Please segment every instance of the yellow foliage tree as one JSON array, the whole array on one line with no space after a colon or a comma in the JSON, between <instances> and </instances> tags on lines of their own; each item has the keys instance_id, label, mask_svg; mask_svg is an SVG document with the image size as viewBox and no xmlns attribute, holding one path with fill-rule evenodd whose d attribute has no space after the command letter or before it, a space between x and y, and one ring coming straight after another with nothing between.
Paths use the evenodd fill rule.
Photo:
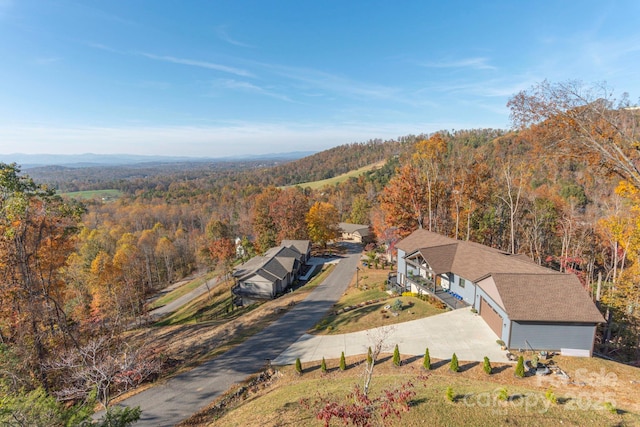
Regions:
<instances>
[{"instance_id":1,"label":"yellow foliage tree","mask_svg":"<svg viewBox=\"0 0 640 427\"><path fill-rule=\"evenodd\" d=\"M324 202L316 202L309 210L306 216L306 221L308 228L310 239L326 248L328 242L339 237L340 233L338 225L339 223L339 215L337 210L332 204Z\"/></svg>"}]
</instances>

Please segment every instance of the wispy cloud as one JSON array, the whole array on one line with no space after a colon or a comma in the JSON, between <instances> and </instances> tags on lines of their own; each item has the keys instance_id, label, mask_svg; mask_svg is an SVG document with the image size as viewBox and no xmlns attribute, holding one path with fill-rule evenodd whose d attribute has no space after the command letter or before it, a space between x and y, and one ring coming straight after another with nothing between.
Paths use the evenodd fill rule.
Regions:
<instances>
[{"instance_id":1,"label":"wispy cloud","mask_svg":"<svg viewBox=\"0 0 640 427\"><path fill-rule=\"evenodd\" d=\"M253 48L254 46L241 42L233 38L228 34L227 30L227 26L222 25L217 27L216 28L216 33L219 38L224 41L228 43L236 46L249 48Z\"/></svg>"},{"instance_id":2,"label":"wispy cloud","mask_svg":"<svg viewBox=\"0 0 640 427\"><path fill-rule=\"evenodd\" d=\"M420 92L443 93L469 95L485 97L509 97L522 90L530 87L541 80L545 77L538 78L528 75L523 75L510 78L500 78L484 80L460 81L444 82L423 87Z\"/></svg>"},{"instance_id":3,"label":"wispy cloud","mask_svg":"<svg viewBox=\"0 0 640 427\"><path fill-rule=\"evenodd\" d=\"M89 47L117 54L127 54L126 52L118 50L103 44L89 41L85 41L84 44Z\"/></svg>"},{"instance_id":4,"label":"wispy cloud","mask_svg":"<svg viewBox=\"0 0 640 427\"><path fill-rule=\"evenodd\" d=\"M52 64L60 61L62 59L59 57L38 57L40 58L35 58L33 61L34 64L44 66Z\"/></svg>"},{"instance_id":5,"label":"wispy cloud","mask_svg":"<svg viewBox=\"0 0 640 427\"><path fill-rule=\"evenodd\" d=\"M157 55L149 53L141 52L140 55L150 59L177 64L185 65L214 70L228 73L244 77L255 77L251 72L245 70L224 65L205 61L174 57L172 56L167 56Z\"/></svg>"},{"instance_id":6,"label":"wispy cloud","mask_svg":"<svg viewBox=\"0 0 640 427\"><path fill-rule=\"evenodd\" d=\"M283 94L278 93L269 89L261 87L251 83L245 81L241 81L230 79L219 79L214 82L214 86L221 88L236 90L262 95L289 102L295 102L290 98Z\"/></svg>"},{"instance_id":7,"label":"wispy cloud","mask_svg":"<svg viewBox=\"0 0 640 427\"><path fill-rule=\"evenodd\" d=\"M390 99L396 97L400 91L396 88L387 86L362 82L314 69L297 67L286 66L275 64L258 63L258 65L275 74L293 81L293 85L298 87L301 92L308 93L328 92L335 95L346 96L370 99Z\"/></svg>"},{"instance_id":8,"label":"wispy cloud","mask_svg":"<svg viewBox=\"0 0 640 427\"><path fill-rule=\"evenodd\" d=\"M496 70L497 68L489 64L489 59L484 57L474 57L470 58L467 58L455 60L444 60L422 63L423 66L430 68L468 68L480 70Z\"/></svg>"},{"instance_id":9,"label":"wispy cloud","mask_svg":"<svg viewBox=\"0 0 640 427\"><path fill-rule=\"evenodd\" d=\"M121 55L130 55L141 56L152 60L207 69L219 71L243 77L255 77L252 73L244 69L234 67L207 61L198 60L186 58L181 58L168 55L159 55L147 52L131 51L123 51L100 43L84 41L84 44L89 47Z\"/></svg>"}]
</instances>

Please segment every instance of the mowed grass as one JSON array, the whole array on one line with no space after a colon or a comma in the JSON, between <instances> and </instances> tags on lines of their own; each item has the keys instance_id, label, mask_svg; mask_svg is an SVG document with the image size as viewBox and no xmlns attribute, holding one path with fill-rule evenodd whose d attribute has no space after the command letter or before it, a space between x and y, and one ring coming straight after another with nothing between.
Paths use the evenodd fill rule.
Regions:
<instances>
[{"instance_id":1,"label":"mowed grass","mask_svg":"<svg viewBox=\"0 0 640 427\"><path fill-rule=\"evenodd\" d=\"M357 177L361 175L366 172L379 168L383 166L385 162L384 161L369 165L368 165L358 169L330 178L322 180L304 183L297 184L294 186L299 186L305 188L320 189L326 186L333 186L343 182L347 180L352 177ZM286 186L282 188L289 187Z\"/></svg>"},{"instance_id":2,"label":"mowed grass","mask_svg":"<svg viewBox=\"0 0 640 427\"><path fill-rule=\"evenodd\" d=\"M445 311L415 297L392 297L385 291L385 282L390 271L372 268L371 269L361 266L357 286L355 276L346 292L336 304L331 312L316 325L315 333L322 334L338 334L354 332L390 325L435 315ZM393 308L384 308L388 306L394 306L396 300L402 301L402 308L396 312Z\"/></svg>"},{"instance_id":3,"label":"mowed grass","mask_svg":"<svg viewBox=\"0 0 640 427\"><path fill-rule=\"evenodd\" d=\"M149 309L152 310L170 303L188 293L192 291L209 280L213 279L216 275L216 273L209 273L205 275L186 282L186 283L171 291L161 296L153 301L149 305Z\"/></svg>"},{"instance_id":4,"label":"mowed grass","mask_svg":"<svg viewBox=\"0 0 640 427\"><path fill-rule=\"evenodd\" d=\"M119 190L115 189L108 189L104 190L81 191L75 192L62 193L62 196L64 196L75 199L88 200L92 199L111 200L116 200L121 197L123 193Z\"/></svg>"},{"instance_id":5,"label":"mowed grass","mask_svg":"<svg viewBox=\"0 0 640 427\"><path fill-rule=\"evenodd\" d=\"M433 361L434 370L423 371L421 359L405 362L400 368L392 366L391 355L384 355L375 368L370 397L380 396L386 390L398 388L410 381L414 395L411 399L409 412L400 412L400 418L392 415L378 424L388 426L524 426L608 426L639 425L638 405L618 397L617 391L629 392L628 387L624 391L611 385L598 387L566 385L553 388L559 403L553 403L545 396L549 386L534 377L520 379L513 376L513 365L496 365L496 374L488 375L483 372L482 364L461 362L464 372L454 373L448 370L448 361ZM338 360L327 360L328 372L323 375L318 362L303 365L304 374L298 375L293 366L283 367L270 385L252 388L225 411L204 410L181 425L240 426L252 425L269 426L301 425L322 427L323 423L315 417L323 403L331 400L342 403L353 403L353 398L348 397L356 384L362 385L363 357L347 358L348 367L346 371L338 370ZM609 373L632 368L599 359L592 366L594 375L603 371ZM453 402L446 398L448 386L453 389ZM503 401L498 398L500 389L505 389L507 398ZM605 402L616 402L612 410L608 410ZM338 418L331 425L344 425ZM576 371L568 371L572 377L576 377ZM606 396L604 388L612 394Z\"/></svg>"}]
</instances>

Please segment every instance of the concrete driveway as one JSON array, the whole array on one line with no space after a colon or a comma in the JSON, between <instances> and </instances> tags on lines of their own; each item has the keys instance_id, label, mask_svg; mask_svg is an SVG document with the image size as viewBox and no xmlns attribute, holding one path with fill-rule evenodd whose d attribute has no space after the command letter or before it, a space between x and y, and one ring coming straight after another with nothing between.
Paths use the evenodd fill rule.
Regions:
<instances>
[{"instance_id":1,"label":"concrete driveway","mask_svg":"<svg viewBox=\"0 0 640 427\"><path fill-rule=\"evenodd\" d=\"M396 343L402 355L423 355L428 346L430 357L438 359L450 359L454 351L460 361L482 361L486 355L493 362L508 362L505 351L502 351L496 342L498 338L480 316L471 312L469 308L464 308L429 317L397 324L389 327L377 328L366 331L337 335L312 335L306 334L288 348L273 361L273 365L282 365L293 364L298 357L304 362L321 360L323 356L328 359L339 358L343 350L346 356L366 354L369 346L383 337L385 345L383 352L392 353Z\"/></svg>"}]
</instances>

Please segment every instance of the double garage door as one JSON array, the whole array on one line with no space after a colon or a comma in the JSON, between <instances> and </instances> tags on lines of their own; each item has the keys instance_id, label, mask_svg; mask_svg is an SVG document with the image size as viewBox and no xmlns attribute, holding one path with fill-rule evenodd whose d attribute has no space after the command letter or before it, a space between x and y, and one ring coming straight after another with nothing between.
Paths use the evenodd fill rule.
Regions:
<instances>
[{"instance_id":1,"label":"double garage door","mask_svg":"<svg viewBox=\"0 0 640 427\"><path fill-rule=\"evenodd\" d=\"M485 299L481 297L480 306L480 315L484 320L496 334L500 338L502 335L503 318L493 309Z\"/></svg>"}]
</instances>

